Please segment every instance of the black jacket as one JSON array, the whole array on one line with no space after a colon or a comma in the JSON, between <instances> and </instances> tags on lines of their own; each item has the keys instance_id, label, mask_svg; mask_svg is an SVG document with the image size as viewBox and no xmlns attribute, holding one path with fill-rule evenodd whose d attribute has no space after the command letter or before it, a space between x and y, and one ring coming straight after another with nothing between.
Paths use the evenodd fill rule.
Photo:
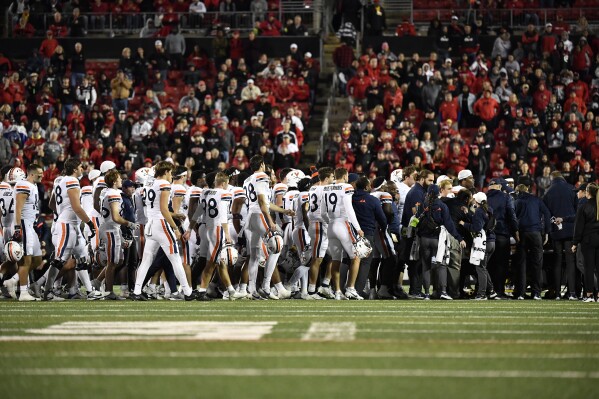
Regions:
<instances>
[{"instance_id":1,"label":"black jacket","mask_svg":"<svg viewBox=\"0 0 599 399\"><path fill-rule=\"evenodd\" d=\"M554 240L560 240L569 239L573 236L574 230L574 216L576 213L577 201L573 186L567 183L565 179L561 178L557 178L552 180L550 187L547 190L543 198L543 201L553 216L564 219L561 230L558 230L557 226L553 225L550 237Z\"/></svg>"},{"instance_id":2,"label":"black jacket","mask_svg":"<svg viewBox=\"0 0 599 399\"><path fill-rule=\"evenodd\" d=\"M499 236L506 237L514 236L518 229L518 220L516 216L513 200L508 194L500 190L489 190L487 193L487 199L489 206L493 209L496 222L495 234Z\"/></svg>"},{"instance_id":3,"label":"black jacket","mask_svg":"<svg viewBox=\"0 0 599 399\"><path fill-rule=\"evenodd\" d=\"M519 231L524 232L545 232L547 235L551 230L551 213L541 199L529 193L523 192L519 194L515 204L516 215L519 221Z\"/></svg>"},{"instance_id":4,"label":"black jacket","mask_svg":"<svg viewBox=\"0 0 599 399\"><path fill-rule=\"evenodd\" d=\"M384 232L387 228L387 219L382 208L381 201L377 198L373 196L368 192L361 190L356 190L352 197L353 208L361 228L366 236L374 236L375 231L377 223L379 227Z\"/></svg>"},{"instance_id":5,"label":"black jacket","mask_svg":"<svg viewBox=\"0 0 599 399\"><path fill-rule=\"evenodd\" d=\"M576 216L574 230L573 244L577 245L581 243L584 245L590 245L594 247L599 246L599 221L597 221L597 204L595 200L589 200L579 207Z\"/></svg>"},{"instance_id":6,"label":"black jacket","mask_svg":"<svg viewBox=\"0 0 599 399\"><path fill-rule=\"evenodd\" d=\"M459 241L463 241L463 238L456 228L451 216L447 205L439 199L435 199L429 209L426 209L424 213L430 213L434 222L439 225L443 225L451 235ZM439 238L439 233L437 232L434 234L424 231L419 230L418 234L422 237L431 238ZM424 216L424 214L420 218L421 221Z\"/></svg>"}]
</instances>

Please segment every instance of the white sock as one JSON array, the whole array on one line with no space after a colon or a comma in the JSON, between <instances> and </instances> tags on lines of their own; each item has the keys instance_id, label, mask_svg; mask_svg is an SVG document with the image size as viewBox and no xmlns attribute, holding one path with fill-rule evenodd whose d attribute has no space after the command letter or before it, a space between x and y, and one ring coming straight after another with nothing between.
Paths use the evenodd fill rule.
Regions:
<instances>
[{"instance_id":1,"label":"white sock","mask_svg":"<svg viewBox=\"0 0 599 399\"><path fill-rule=\"evenodd\" d=\"M314 284L308 284L308 292L313 293L316 291L316 285Z\"/></svg>"},{"instance_id":2,"label":"white sock","mask_svg":"<svg viewBox=\"0 0 599 399\"><path fill-rule=\"evenodd\" d=\"M247 292L248 285L243 283L239 285L239 292L244 292L248 293Z\"/></svg>"},{"instance_id":3,"label":"white sock","mask_svg":"<svg viewBox=\"0 0 599 399\"><path fill-rule=\"evenodd\" d=\"M324 286L329 286L330 284L330 279L324 278L323 277L322 284Z\"/></svg>"},{"instance_id":4,"label":"white sock","mask_svg":"<svg viewBox=\"0 0 599 399\"><path fill-rule=\"evenodd\" d=\"M70 287L69 290L69 294L72 295L76 294L76 286L74 285Z\"/></svg>"},{"instance_id":5,"label":"white sock","mask_svg":"<svg viewBox=\"0 0 599 399\"><path fill-rule=\"evenodd\" d=\"M76 272L78 279L82 282L86 289L87 293L89 293L93 291L88 271L86 270L79 270Z\"/></svg>"},{"instance_id":6,"label":"white sock","mask_svg":"<svg viewBox=\"0 0 599 399\"><path fill-rule=\"evenodd\" d=\"M27 285L21 285L20 288L21 294L25 292L28 292L28 288Z\"/></svg>"},{"instance_id":7,"label":"white sock","mask_svg":"<svg viewBox=\"0 0 599 399\"><path fill-rule=\"evenodd\" d=\"M227 287L227 290L231 296L232 295L236 293L236 292L235 288L231 285Z\"/></svg>"},{"instance_id":8,"label":"white sock","mask_svg":"<svg viewBox=\"0 0 599 399\"><path fill-rule=\"evenodd\" d=\"M280 282L274 285L274 286L277 290L278 291L280 292L281 290L285 290L285 289L284 285Z\"/></svg>"},{"instance_id":9,"label":"white sock","mask_svg":"<svg viewBox=\"0 0 599 399\"><path fill-rule=\"evenodd\" d=\"M14 280L17 284L19 281L19 277L17 272L16 274L11 277L11 280Z\"/></svg>"},{"instance_id":10,"label":"white sock","mask_svg":"<svg viewBox=\"0 0 599 399\"><path fill-rule=\"evenodd\" d=\"M205 293L206 292L206 288L201 288L201 286L198 290L201 294L202 292Z\"/></svg>"}]
</instances>

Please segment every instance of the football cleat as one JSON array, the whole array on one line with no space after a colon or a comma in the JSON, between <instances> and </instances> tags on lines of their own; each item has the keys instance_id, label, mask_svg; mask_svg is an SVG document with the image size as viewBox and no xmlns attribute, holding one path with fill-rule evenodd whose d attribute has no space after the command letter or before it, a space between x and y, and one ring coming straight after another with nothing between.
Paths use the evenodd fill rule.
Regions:
<instances>
[{"instance_id":1,"label":"football cleat","mask_svg":"<svg viewBox=\"0 0 599 399\"><path fill-rule=\"evenodd\" d=\"M337 299L335 298L335 294L332 290L330 286L325 286L327 287L322 286L318 288L318 294L327 299Z\"/></svg>"},{"instance_id":2,"label":"football cleat","mask_svg":"<svg viewBox=\"0 0 599 399\"><path fill-rule=\"evenodd\" d=\"M352 300L363 300L364 298L358 294L358 292L354 289L356 288L347 288L345 292L345 295L347 299Z\"/></svg>"},{"instance_id":3,"label":"football cleat","mask_svg":"<svg viewBox=\"0 0 599 399\"><path fill-rule=\"evenodd\" d=\"M17 285L17 283L13 278L3 281L3 285L7 290L11 298L16 299L17 299L16 291Z\"/></svg>"},{"instance_id":4,"label":"football cleat","mask_svg":"<svg viewBox=\"0 0 599 399\"><path fill-rule=\"evenodd\" d=\"M27 291L22 291L19 296L18 301L37 301L38 299L33 296ZM65 299L60 298L63 300Z\"/></svg>"},{"instance_id":5,"label":"football cleat","mask_svg":"<svg viewBox=\"0 0 599 399\"><path fill-rule=\"evenodd\" d=\"M284 288L280 290L277 290L279 300L280 299L287 299L291 298L291 291L288 290Z\"/></svg>"}]
</instances>

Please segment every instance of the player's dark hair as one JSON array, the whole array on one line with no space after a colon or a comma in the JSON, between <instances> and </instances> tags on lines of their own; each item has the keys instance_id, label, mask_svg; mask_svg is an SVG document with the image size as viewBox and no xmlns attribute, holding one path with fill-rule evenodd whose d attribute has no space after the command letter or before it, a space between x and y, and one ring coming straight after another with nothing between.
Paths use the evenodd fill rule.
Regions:
<instances>
[{"instance_id":1,"label":"player's dark hair","mask_svg":"<svg viewBox=\"0 0 599 399\"><path fill-rule=\"evenodd\" d=\"M0 170L1 175L1 179L4 179L6 175L12 168L12 166L8 165L4 165Z\"/></svg>"},{"instance_id":2,"label":"player's dark hair","mask_svg":"<svg viewBox=\"0 0 599 399\"><path fill-rule=\"evenodd\" d=\"M335 173L334 172L333 168L329 167L323 167L318 170L318 177L319 181L323 182L325 179L333 175Z\"/></svg>"},{"instance_id":3,"label":"player's dark hair","mask_svg":"<svg viewBox=\"0 0 599 399\"><path fill-rule=\"evenodd\" d=\"M219 172L210 172L206 177L206 182L209 188L212 189L215 187L215 181L216 177Z\"/></svg>"},{"instance_id":4,"label":"player's dark hair","mask_svg":"<svg viewBox=\"0 0 599 399\"><path fill-rule=\"evenodd\" d=\"M81 161L77 158L70 158L65 161L63 171L64 175L65 175L69 176L73 174L81 164Z\"/></svg>"},{"instance_id":5,"label":"player's dark hair","mask_svg":"<svg viewBox=\"0 0 599 399\"><path fill-rule=\"evenodd\" d=\"M402 180L404 180L408 177L412 175L413 173L417 171L417 168L413 165L409 165L403 169L403 173Z\"/></svg>"},{"instance_id":6,"label":"player's dark hair","mask_svg":"<svg viewBox=\"0 0 599 399\"><path fill-rule=\"evenodd\" d=\"M162 161L155 165L155 178L159 178L163 176L170 171L174 169L174 165L171 163L167 161Z\"/></svg>"},{"instance_id":7,"label":"player's dark hair","mask_svg":"<svg viewBox=\"0 0 599 399\"><path fill-rule=\"evenodd\" d=\"M348 174L348 170L345 168L336 168L334 172L335 179L338 180L347 175Z\"/></svg>"},{"instance_id":8,"label":"player's dark hair","mask_svg":"<svg viewBox=\"0 0 599 399\"><path fill-rule=\"evenodd\" d=\"M369 179L367 177L363 176L361 177L359 177L355 184L356 189L362 190L366 190L370 183Z\"/></svg>"},{"instance_id":9,"label":"player's dark hair","mask_svg":"<svg viewBox=\"0 0 599 399\"><path fill-rule=\"evenodd\" d=\"M27 174L28 174L35 171L39 169L44 169L38 164L33 163L29 165L27 169Z\"/></svg>"},{"instance_id":10,"label":"player's dark hair","mask_svg":"<svg viewBox=\"0 0 599 399\"><path fill-rule=\"evenodd\" d=\"M262 164L264 164L264 158L260 155L254 155L250 160L250 169L254 172L258 171L261 167Z\"/></svg>"},{"instance_id":11,"label":"player's dark hair","mask_svg":"<svg viewBox=\"0 0 599 399\"><path fill-rule=\"evenodd\" d=\"M292 168L290 168L286 167L288 168L283 168L279 173L279 180L282 181L283 181L288 174L294 169Z\"/></svg>"},{"instance_id":12,"label":"player's dark hair","mask_svg":"<svg viewBox=\"0 0 599 399\"><path fill-rule=\"evenodd\" d=\"M176 178L179 178L188 171L186 167L182 166L177 166L174 171L173 174Z\"/></svg>"},{"instance_id":13,"label":"player's dark hair","mask_svg":"<svg viewBox=\"0 0 599 399\"><path fill-rule=\"evenodd\" d=\"M111 169L113 170L108 171L104 177L105 181L106 184L108 188L113 188L113 187L115 183L121 175L120 174L116 169Z\"/></svg>"},{"instance_id":14,"label":"player's dark hair","mask_svg":"<svg viewBox=\"0 0 599 399\"><path fill-rule=\"evenodd\" d=\"M433 172L429 170L425 169L424 169L420 171L418 176L418 180L422 180L426 179L429 175L433 174Z\"/></svg>"}]
</instances>

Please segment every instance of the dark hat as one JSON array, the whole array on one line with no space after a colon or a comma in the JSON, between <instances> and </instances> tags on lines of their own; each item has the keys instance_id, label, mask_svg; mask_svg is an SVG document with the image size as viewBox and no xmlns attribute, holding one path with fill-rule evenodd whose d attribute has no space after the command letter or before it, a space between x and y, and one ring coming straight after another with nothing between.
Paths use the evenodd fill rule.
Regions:
<instances>
[{"instance_id":1,"label":"dark hat","mask_svg":"<svg viewBox=\"0 0 599 399\"><path fill-rule=\"evenodd\" d=\"M574 188L574 191L577 192L581 191L585 191L587 187L587 185L588 184L585 183L581 184L578 188Z\"/></svg>"},{"instance_id":2,"label":"dark hat","mask_svg":"<svg viewBox=\"0 0 599 399\"><path fill-rule=\"evenodd\" d=\"M429 196L438 197L440 194L440 189L438 185L434 184L433 184L428 187L427 193Z\"/></svg>"},{"instance_id":3,"label":"dark hat","mask_svg":"<svg viewBox=\"0 0 599 399\"><path fill-rule=\"evenodd\" d=\"M126 188L135 187L135 183L133 181L129 180L125 180L122 185L123 188Z\"/></svg>"},{"instance_id":4,"label":"dark hat","mask_svg":"<svg viewBox=\"0 0 599 399\"><path fill-rule=\"evenodd\" d=\"M355 173L349 173L348 178L348 183L350 183L350 184L358 180L359 179L359 175Z\"/></svg>"}]
</instances>

